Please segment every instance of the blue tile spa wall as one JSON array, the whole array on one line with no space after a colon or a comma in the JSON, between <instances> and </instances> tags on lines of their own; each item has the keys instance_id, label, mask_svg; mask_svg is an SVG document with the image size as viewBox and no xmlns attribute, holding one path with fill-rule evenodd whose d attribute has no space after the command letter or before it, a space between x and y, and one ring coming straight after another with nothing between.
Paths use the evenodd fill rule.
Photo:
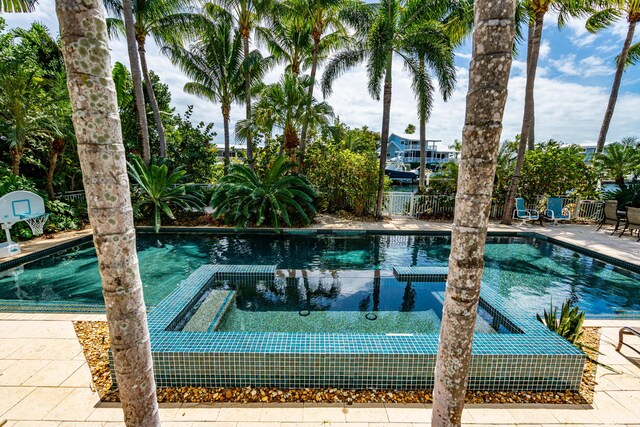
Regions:
<instances>
[{"instance_id":1,"label":"blue tile spa wall","mask_svg":"<svg viewBox=\"0 0 640 427\"><path fill-rule=\"evenodd\" d=\"M159 387L180 386L235 387L251 386L296 387L326 387L419 389L432 387L439 334L294 333L226 332L207 331L190 333L179 328L201 301L213 282L221 277L252 278L265 281L274 278L275 266L220 266L204 265L196 271L150 313L149 322L156 380ZM546 391L577 390L580 385L585 358L583 353L533 319L511 310L502 304L500 298L485 287L481 295L481 308L492 315L496 324L509 333L476 334L469 377L469 387L473 390L517 390Z\"/></svg>"}]
</instances>

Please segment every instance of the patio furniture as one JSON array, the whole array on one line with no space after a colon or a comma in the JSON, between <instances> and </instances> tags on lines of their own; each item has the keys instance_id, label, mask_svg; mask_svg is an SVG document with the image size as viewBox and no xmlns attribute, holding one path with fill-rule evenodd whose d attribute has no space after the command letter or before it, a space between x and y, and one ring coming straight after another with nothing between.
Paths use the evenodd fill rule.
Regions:
<instances>
[{"instance_id":1,"label":"patio furniture","mask_svg":"<svg viewBox=\"0 0 640 427\"><path fill-rule=\"evenodd\" d=\"M530 221L539 221L542 226L542 220L539 215L538 211L531 209L526 209L525 206L524 198L516 198L516 208L514 209L512 218L522 221L522 224L526 224Z\"/></svg>"},{"instance_id":2,"label":"patio furniture","mask_svg":"<svg viewBox=\"0 0 640 427\"><path fill-rule=\"evenodd\" d=\"M625 226L619 237L623 235L627 229L629 230L631 235L633 235L633 230L640 230L640 212L640 208L628 207L626 214L626 221ZM640 241L640 231L638 233L638 241Z\"/></svg>"},{"instance_id":3,"label":"patio furniture","mask_svg":"<svg viewBox=\"0 0 640 427\"><path fill-rule=\"evenodd\" d=\"M612 236L618 229L621 223L626 222L626 218L624 214L617 210L618 204L617 200L606 200L604 208L604 215L598 226L597 231L605 224L612 224L616 226L611 234Z\"/></svg>"},{"instance_id":4,"label":"patio furniture","mask_svg":"<svg viewBox=\"0 0 640 427\"><path fill-rule=\"evenodd\" d=\"M629 327L622 327L619 332L619 340L618 344L616 348L616 351L620 351L621 348L623 344L627 346L633 350L639 353L640 353L640 350L637 349L628 344L623 342L624 335L634 335L638 337L640 337L640 331L636 329Z\"/></svg>"},{"instance_id":5,"label":"patio furniture","mask_svg":"<svg viewBox=\"0 0 640 427\"><path fill-rule=\"evenodd\" d=\"M562 207L562 199L558 197L554 198L547 198L547 208L543 211L543 215L542 215L545 220L552 221L554 225L558 226L558 221L570 221L571 215L568 209Z\"/></svg>"}]
</instances>

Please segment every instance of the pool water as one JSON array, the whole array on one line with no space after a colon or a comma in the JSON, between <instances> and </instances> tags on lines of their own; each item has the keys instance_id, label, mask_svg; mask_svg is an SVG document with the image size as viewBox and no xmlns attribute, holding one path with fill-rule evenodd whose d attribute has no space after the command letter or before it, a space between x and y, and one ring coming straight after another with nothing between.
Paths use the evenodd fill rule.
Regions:
<instances>
[{"instance_id":1,"label":"pool water","mask_svg":"<svg viewBox=\"0 0 640 427\"><path fill-rule=\"evenodd\" d=\"M391 270L393 266L447 266L450 247L449 236L408 236L372 235L350 236L235 236L180 234L141 234L138 238L138 253L146 303L150 306L156 305L197 268L204 264L275 264L282 270L306 270L311 272ZM541 240L518 237L488 237L485 255L484 285L492 288L510 305L530 314L539 313L553 301L557 306L568 298L591 316L611 317L622 316L640 317L640 275ZM50 255L24 265L22 274L0 278L0 300L51 301L70 301L98 305L103 303L97 263L92 243L88 243ZM393 296L396 307L401 297Z\"/></svg>"}]
</instances>

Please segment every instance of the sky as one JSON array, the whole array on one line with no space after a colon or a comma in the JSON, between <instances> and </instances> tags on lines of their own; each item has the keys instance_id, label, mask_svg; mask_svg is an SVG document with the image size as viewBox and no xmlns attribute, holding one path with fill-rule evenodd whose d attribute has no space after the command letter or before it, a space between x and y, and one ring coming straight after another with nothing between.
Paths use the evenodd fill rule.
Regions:
<instances>
[{"instance_id":1,"label":"sky","mask_svg":"<svg viewBox=\"0 0 640 427\"><path fill-rule=\"evenodd\" d=\"M548 16L545 23L535 86L536 141L544 141L552 138L561 142L594 145L598 135L608 100L615 71L614 59L620 52L628 28L624 18L611 28L594 35L585 31L584 20L574 19L559 31L554 17ZM346 73L335 82L333 94L326 99L343 122L352 127L366 126L375 131L380 131L382 115L382 103L371 98L366 89L366 72L364 66L359 66ZM471 56L471 39L456 51L457 84L451 98L445 103L438 94L427 127L427 138L441 140L440 147L446 147L461 137L468 84L468 69ZM188 105L194 105L193 122L212 122L218 135L214 139L214 143L223 144L221 107L184 93L183 86L190 80L163 55L150 39L147 54L149 66L169 87L176 113L184 113ZM625 71L607 141L612 142L628 136L640 136L640 64ZM509 93L504 115L502 139L513 139L521 130L526 76L525 69L526 46L521 46L518 55L514 57L509 84ZM393 62L393 87L391 113L391 132L403 133L408 123L418 125L415 100L410 87L410 79L398 57ZM27 27L37 20L47 26L54 35L59 33L53 0L40 0L33 14L4 14L9 27ZM119 61L128 66L127 46L123 40L110 40L112 62ZM231 115L231 130L236 120L244 118L244 106L234 104ZM281 67L272 70L264 79L268 83L277 81L282 73ZM317 98L323 99L318 86L314 92ZM636 32L634 43L640 41L640 32Z\"/></svg>"}]
</instances>

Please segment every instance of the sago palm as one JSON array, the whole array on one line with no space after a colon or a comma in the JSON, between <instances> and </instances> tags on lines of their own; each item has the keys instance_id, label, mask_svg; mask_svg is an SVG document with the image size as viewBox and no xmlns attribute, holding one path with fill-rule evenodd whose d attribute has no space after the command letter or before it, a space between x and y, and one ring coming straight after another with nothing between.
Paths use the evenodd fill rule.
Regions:
<instances>
[{"instance_id":1,"label":"sago palm","mask_svg":"<svg viewBox=\"0 0 640 427\"><path fill-rule=\"evenodd\" d=\"M356 36L360 38L357 43L338 52L327 64L322 79L322 88L325 96L330 95L333 82L346 71L362 62L366 62L369 94L375 99L383 98L383 108L380 147L380 163L378 196L375 215L380 218L382 214L382 207L389 127L392 90L392 67L394 54L402 59L406 69L412 77L412 86L418 97L426 101L432 84L427 73L422 69L415 54L416 48L435 43L434 39L447 36L430 21L412 18L405 10L404 3L399 0L382 0L377 6L362 4L358 10L345 15L346 20L355 29Z\"/></svg>"},{"instance_id":2,"label":"sago palm","mask_svg":"<svg viewBox=\"0 0 640 427\"><path fill-rule=\"evenodd\" d=\"M137 199L133 206L134 214L140 215L142 210L151 207L154 231L158 232L161 225L161 218L163 214L170 218L175 219L172 209L172 205L184 209L200 208L203 204L200 195L192 184L184 183L186 172L179 168L170 170L167 164L163 162L155 164L146 165L139 156L132 156L128 164L129 175L139 187L134 189L134 193Z\"/></svg>"},{"instance_id":3,"label":"sago palm","mask_svg":"<svg viewBox=\"0 0 640 427\"><path fill-rule=\"evenodd\" d=\"M622 143L614 143L605 147L604 152L597 154L594 159L594 164L603 174L607 178L613 179L618 186L622 189L626 189L625 178L626 176L638 173L640 170L640 153L636 146Z\"/></svg>"},{"instance_id":4,"label":"sago palm","mask_svg":"<svg viewBox=\"0 0 640 427\"><path fill-rule=\"evenodd\" d=\"M626 66L633 65L640 61L640 41L632 45L636 25L640 20L640 0L623 0L606 2L610 6L601 9L596 12L587 20L586 27L590 32L594 33L604 28L612 26L615 22L626 16L628 23L628 27L627 32L620 55L616 58L617 64L616 71L607 107L597 142L596 150L597 154L603 151L604 146L616 103L623 73Z\"/></svg>"},{"instance_id":5,"label":"sago palm","mask_svg":"<svg viewBox=\"0 0 640 427\"><path fill-rule=\"evenodd\" d=\"M270 13L272 6L272 0L213 0L205 5L205 9L212 15L217 14L216 8L220 8L227 12L230 18L236 21L243 43L243 51L244 57L248 57L250 53L250 39L252 32L266 16ZM251 92L252 80L250 70L246 69L244 74L245 82L245 119L249 119L251 115L251 105L252 101ZM253 136L250 132L246 137L247 155L247 159L250 167L252 167L253 161L253 149L252 140Z\"/></svg>"},{"instance_id":6,"label":"sago palm","mask_svg":"<svg viewBox=\"0 0 640 427\"><path fill-rule=\"evenodd\" d=\"M237 125L236 133L241 135L246 127L254 125L271 135L275 127L283 130L283 147L288 151L291 163L296 163L296 150L299 145L299 132L305 119L310 125L326 127L334 117L333 108L325 102L318 102L313 98L309 100L308 90L312 80L307 76L298 77L291 73L284 73L279 82L267 86L260 92L258 101L255 105L251 121L240 121Z\"/></svg>"},{"instance_id":7,"label":"sago palm","mask_svg":"<svg viewBox=\"0 0 640 427\"><path fill-rule=\"evenodd\" d=\"M249 69L252 79L259 80L263 76L266 64L258 50L251 51L248 58L244 58L241 38L239 33L227 19L217 21L209 21L206 27L200 34L200 38L187 49L180 46L164 47L163 51L168 55L172 62L180 67L193 81L185 84L184 91L220 105L223 118L225 151L224 156L225 160L224 169L227 175L230 158L230 141L229 124L231 107L233 103L240 103L245 101L245 70Z\"/></svg>"},{"instance_id":8,"label":"sago palm","mask_svg":"<svg viewBox=\"0 0 640 427\"><path fill-rule=\"evenodd\" d=\"M316 213L313 203L315 193L307 179L302 176L291 174L295 164L288 162L285 157L278 157L274 163L265 171L264 177L260 177L252 170L244 165L239 164L233 165L229 174L222 178L213 195L211 201L214 216L243 228L251 223L257 226L269 223L278 231L281 223L291 227L291 214L296 213L306 224L311 223L307 212Z\"/></svg>"},{"instance_id":9,"label":"sago palm","mask_svg":"<svg viewBox=\"0 0 640 427\"><path fill-rule=\"evenodd\" d=\"M190 8L191 2L187 0L133 0L133 14L135 22L134 29L134 35L145 85L150 105L152 109L158 137L161 158L166 158L166 139L160 111L150 77L147 63L146 50L146 42L148 37L152 37L159 46L169 44L190 36L191 32L201 24L203 20L200 14L191 12ZM124 35L125 24L123 15L124 9L124 0L104 0L106 9L114 16L107 20L111 36Z\"/></svg>"}]
</instances>

